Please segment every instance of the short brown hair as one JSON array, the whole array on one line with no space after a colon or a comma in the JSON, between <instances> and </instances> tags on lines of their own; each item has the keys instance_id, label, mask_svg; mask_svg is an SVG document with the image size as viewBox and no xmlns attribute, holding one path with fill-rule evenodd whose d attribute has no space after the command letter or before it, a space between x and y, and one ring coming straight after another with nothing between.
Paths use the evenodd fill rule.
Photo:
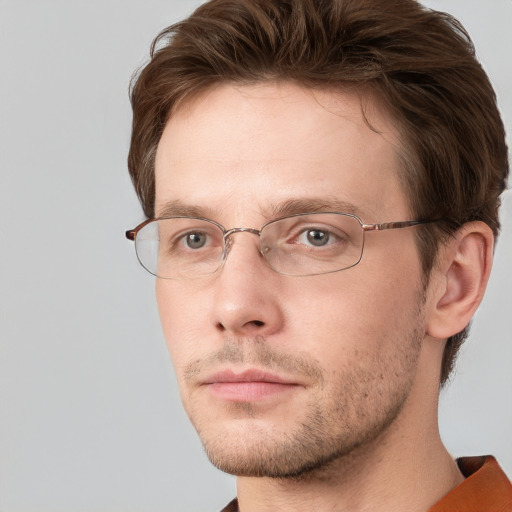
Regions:
<instances>
[{"instance_id":1,"label":"short brown hair","mask_svg":"<svg viewBox=\"0 0 512 512\"><path fill-rule=\"evenodd\" d=\"M443 219L418 230L418 242L426 280L434 263L439 241L469 221L480 220L490 225L496 237L499 229L499 197L505 186L508 173L508 160L504 129L497 107L493 89L475 54L471 39L458 21L449 15L424 8L414 0L211 0L201 6L188 18L162 31L153 42L150 61L132 81L133 128L128 163L130 174L146 215L153 217L155 192L154 161L157 146L167 121L181 102L217 83L226 82L245 84L266 81L291 81L315 88L340 89L349 85L375 93L397 121L402 137L402 167L400 175L412 211L417 219ZM445 382L451 371L459 348L467 334L466 330L448 339L441 370L441 383Z\"/></svg>"}]
</instances>

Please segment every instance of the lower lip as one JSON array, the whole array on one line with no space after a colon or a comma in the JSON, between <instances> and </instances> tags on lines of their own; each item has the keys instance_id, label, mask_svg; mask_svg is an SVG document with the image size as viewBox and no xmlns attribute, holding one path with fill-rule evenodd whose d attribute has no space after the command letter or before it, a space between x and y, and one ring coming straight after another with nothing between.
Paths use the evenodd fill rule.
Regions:
<instances>
[{"instance_id":1,"label":"lower lip","mask_svg":"<svg viewBox=\"0 0 512 512\"><path fill-rule=\"evenodd\" d=\"M216 397L224 400L236 402L252 402L261 400L296 388L297 386L293 384L287 384L268 382L259 382L225 382L208 384L209 391Z\"/></svg>"}]
</instances>

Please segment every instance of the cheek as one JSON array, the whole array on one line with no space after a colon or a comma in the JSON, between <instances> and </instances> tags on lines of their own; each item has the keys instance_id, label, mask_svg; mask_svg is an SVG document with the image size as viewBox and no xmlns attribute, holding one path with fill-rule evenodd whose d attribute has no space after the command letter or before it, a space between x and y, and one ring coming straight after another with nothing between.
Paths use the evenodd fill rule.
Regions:
<instances>
[{"instance_id":1,"label":"cheek","mask_svg":"<svg viewBox=\"0 0 512 512\"><path fill-rule=\"evenodd\" d=\"M337 274L319 276L311 279L306 293L298 288L288 294L290 299L285 306L290 327L300 326L305 338L304 342L310 344L313 351L321 341L322 355L333 356L333 351L340 350L345 353L352 346L354 350L374 344L384 345L388 339L391 344L401 331L407 330L416 315L418 307L419 274L411 268L404 272L390 272L370 271L370 266L361 265Z\"/></svg>"}]
</instances>

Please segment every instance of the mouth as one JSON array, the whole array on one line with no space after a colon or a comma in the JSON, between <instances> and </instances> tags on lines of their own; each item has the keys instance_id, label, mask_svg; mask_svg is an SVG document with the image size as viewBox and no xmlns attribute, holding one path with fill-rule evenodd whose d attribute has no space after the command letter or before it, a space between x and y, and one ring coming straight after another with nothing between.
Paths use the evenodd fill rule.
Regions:
<instances>
[{"instance_id":1,"label":"mouth","mask_svg":"<svg viewBox=\"0 0 512 512\"><path fill-rule=\"evenodd\" d=\"M255 369L251 369L239 373L229 370L224 370L216 373L210 376L202 383L215 398L233 402L255 402L297 389L300 384L271 373Z\"/></svg>"}]
</instances>

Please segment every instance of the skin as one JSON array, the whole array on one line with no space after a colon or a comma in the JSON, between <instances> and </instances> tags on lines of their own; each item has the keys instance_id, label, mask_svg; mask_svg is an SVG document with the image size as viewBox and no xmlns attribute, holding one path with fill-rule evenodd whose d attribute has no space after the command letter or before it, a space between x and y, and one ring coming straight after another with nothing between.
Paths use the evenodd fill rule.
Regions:
<instances>
[{"instance_id":1,"label":"skin","mask_svg":"<svg viewBox=\"0 0 512 512\"><path fill-rule=\"evenodd\" d=\"M188 280L156 279L156 293L162 324L176 372L184 407L200 436L211 461L222 470L238 475L239 508L244 512L272 510L426 510L463 479L439 438L436 419L440 364L445 338L469 318L481 297L490 265L489 234L479 225L444 247L428 287L424 288L413 228L368 233L361 262L352 269L320 276L290 277L273 272L259 252L257 235L237 232L224 266L211 276ZM310 91L289 83L248 86L222 85L185 102L167 123L156 154L156 212L205 216L229 228L246 227L260 229L283 203L299 199L313 203L342 201L367 224L413 219L397 176L399 140L391 118L373 101L367 113L379 133L370 130L362 118L359 98L356 93ZM464 264L452 267L464 243L469 260L487 263L473 300L466 300L466 317L452 308L465 297ZM249 372L247 382L219 383L218 373L240 376Z\"/></svg>"}]
</instances>

